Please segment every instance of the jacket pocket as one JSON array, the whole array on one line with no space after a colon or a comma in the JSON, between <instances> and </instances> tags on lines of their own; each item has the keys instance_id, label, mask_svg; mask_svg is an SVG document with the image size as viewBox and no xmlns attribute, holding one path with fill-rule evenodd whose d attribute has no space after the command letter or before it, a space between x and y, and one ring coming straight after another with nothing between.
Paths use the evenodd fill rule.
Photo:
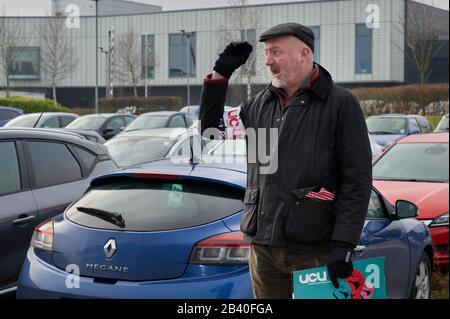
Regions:
<instances>
[{"instance_id":1,"label":"jacket pocket","mask_svg":"<svg viewBox=\"0 0 450 319\"><path fill-rule=\"evenodd\" d=\"M258 203L258 188L247 188L244 199L244 209L243 216L240 223L240 228L242 232L246 234L251 236L256 234L257 227Z\"/></svg>"},{"instance_id":2,"label":"jacket pocket","mask_svg":"<svg viewBox=\"0 0 450 319\"><path fill-rule=\"evenodd\" d=\"M285 227L285 233L287 237L303 243L314 244L322 243L330 240L332 235L334 224L334 215L332 211L333 201L322 200L305 197L310 191L318 191L321 187L314 186L310 187L297 189L292 191L288 214Z\"/></svg>"}]
</instances>

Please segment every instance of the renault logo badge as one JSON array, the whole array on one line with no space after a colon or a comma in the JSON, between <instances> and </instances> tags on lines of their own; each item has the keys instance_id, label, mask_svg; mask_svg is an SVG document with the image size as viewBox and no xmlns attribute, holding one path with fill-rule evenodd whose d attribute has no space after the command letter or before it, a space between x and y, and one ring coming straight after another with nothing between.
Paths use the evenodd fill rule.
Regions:
<instances>
[{"instance_id":1,"label":"renault logo badge","mask_svg":"<svg viewBox=\"0 0 450 319\"><path fill-rule=\"evenodd\" d=\"M114 239L110 239L104 246L103 248L106 258L112 258L116 252L117 250L116 243Z\"/></svg>"}]
</instances>

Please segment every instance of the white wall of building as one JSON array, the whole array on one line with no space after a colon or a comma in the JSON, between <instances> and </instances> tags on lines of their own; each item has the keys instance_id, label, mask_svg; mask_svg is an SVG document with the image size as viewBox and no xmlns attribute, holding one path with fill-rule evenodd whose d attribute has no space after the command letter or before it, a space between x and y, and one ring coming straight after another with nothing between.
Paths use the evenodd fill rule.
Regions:
<instances>
[{"instance_id":1,"label":"white wall of building","mask_svg":"<svg viewBox=\"0 0 450 319\"><path fill-rule=\"evenodd\" d=\"M329 70L336 82L341 83L404 81L404 68L403 39L399 28L404 10L404 0L342 0L305 3L294 3L274 5L263 5L251 7L257 14L257 39L263 31L276 24L286 22L297 22L309 26L320 26L320 63ZM221 8L183 11L171 11L137 15L99 17L99 46L107 48L108 38L108 30L114 28L116 40L127 31L129 24L138 33L139 41L142 34L154 34L156 55L155 78L147 80L149 85L186 85L186 78L169 78L169 33L179 33L180 29L196 32L196 56L197 60L196 77L189 80L191 84L201 84L205 75L211 71L215 60L225 45L223 38L224 30L240 36L239 26L229 20L233 9ZM95 17L80 17L80 29L65 28L64 33L77 51L80 63L72 75L60 81L58 87L83 87L95 85ZM368 14L365 8L370 4L376 4L380 9L380 28L373 30L372 74L355 74L355 32L357 23L364 23ZM28 46L40 46L40 41L37 25L47 18L18 18L24 26L29 39ZM257 43L257 74L254 79L255 83L269 83L270 75L264 67L263 43ZM99 86L105 86L105 54L99 54ZM49 85L41 80L32 81L13 81L14 86L44 87Z\"/></svg>"}]
</instances>

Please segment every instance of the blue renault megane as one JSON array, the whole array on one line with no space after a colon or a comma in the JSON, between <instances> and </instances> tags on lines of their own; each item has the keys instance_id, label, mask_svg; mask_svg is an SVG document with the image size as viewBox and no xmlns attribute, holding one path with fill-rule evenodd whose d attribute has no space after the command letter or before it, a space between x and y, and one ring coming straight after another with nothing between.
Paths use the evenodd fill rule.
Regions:
<instances>
[{"instance_id":1,"label":"blue renault megane","mask_svg":"<svg viewBox=\"0 0 450 319\"><path fill-rule=\"evenodd\" d=\"M253 298L248 266L249 246L238 229L244 203L246 185L246 164L174 164L168 159L101 176L92 181L90 188L81 199L69 206L64 213L37 226L21 272L17 294L18 298L217 298ZM355 250L355 260L381 256L385 257L387 298L428 298L430 293L433 252L429 231L425 225L415 219L417 208L407 202L397 202L397 208L389 204L374 188L359 245Z\"/></svg>"}]
</instances>

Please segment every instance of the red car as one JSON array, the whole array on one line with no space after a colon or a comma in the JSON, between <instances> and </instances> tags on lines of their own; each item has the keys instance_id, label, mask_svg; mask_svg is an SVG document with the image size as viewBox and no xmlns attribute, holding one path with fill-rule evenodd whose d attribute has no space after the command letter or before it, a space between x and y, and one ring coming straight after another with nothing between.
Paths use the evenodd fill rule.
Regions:
<instances>
[{"instance_id":1,"label":"red car","mask_svg":"<svg viewBox=\"0 0 450 319\"><path fill-rule=\"evenodd\" d=\"M449 146L449 133L432 133L430 134L420 134L408 136L394 143L375 160L373 167L374 186L392 203L401 198L415 203L419 209L419 214L417 218L427 224L432 235L433 243L436 249L435 258L435 265L448 268L449 256Z\"/></svg>"}]
</instances>

